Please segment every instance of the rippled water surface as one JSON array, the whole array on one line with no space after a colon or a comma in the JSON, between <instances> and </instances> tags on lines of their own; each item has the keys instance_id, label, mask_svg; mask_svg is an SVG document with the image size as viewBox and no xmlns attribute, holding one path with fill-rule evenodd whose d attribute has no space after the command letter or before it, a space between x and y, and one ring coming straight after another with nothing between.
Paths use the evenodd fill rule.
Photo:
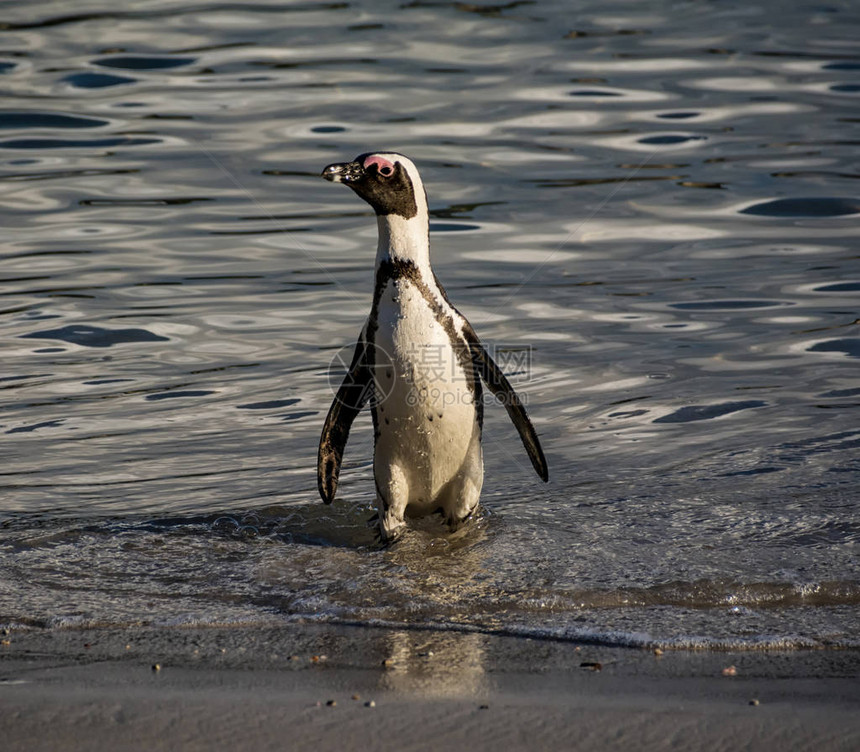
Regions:
<instances>
[{"instance_id":1,"label":"rippled water surface","mask_svg":"<svg viewBox=\"0 0 860 752\"><path fill-rule=\"evenodd\" d=\"M860 288L858 154L860 111L860 14L855 3L631 2L394 3L93 1L5 3L0 11L0 315L0 442L0 622L8 625L272 623L298 619L442 626L637 644L858 646L860 630ZM342 346L352 346L370 303L376 228L370 210L348 191L317 178L323 165L379 148L403 151L419 164L429 193L435 270L455 303L504 359L539 431L550 463L550 485L538 482L503 410L490 409L485 432L486 478L482 514L454 535L426 520L389 548L378 547L367 523L373 508L369 416L354 427L338 502L327 508L318 499L314 468L319 432L332 395L326 370Z\"/></svg>"}]
</instances>

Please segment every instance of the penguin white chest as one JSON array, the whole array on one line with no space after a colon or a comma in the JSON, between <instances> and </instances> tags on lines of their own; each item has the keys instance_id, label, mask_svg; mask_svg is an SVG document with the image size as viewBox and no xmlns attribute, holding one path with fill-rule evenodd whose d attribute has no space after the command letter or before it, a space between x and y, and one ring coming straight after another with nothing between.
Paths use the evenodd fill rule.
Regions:
<instances>
[{"instance_id":1,"label":"penguin white chest","mask_svg":"<svg viewBox=\"0 0 860 752\"><path fill-rule=\"evenodd\" d=\"M480 429L476 397L478 386L464 348L460 343L453 317L434 309L417 287L405 278L388 281L379 301L375 340L377 359L374 375L377 389L375 471L378 483L405 485L408 490L407 513L424 514L432 507L447 511L448 501L441 498L446 487L465 473L474 474L480 466Z\"/></svg>"}]
</instances>

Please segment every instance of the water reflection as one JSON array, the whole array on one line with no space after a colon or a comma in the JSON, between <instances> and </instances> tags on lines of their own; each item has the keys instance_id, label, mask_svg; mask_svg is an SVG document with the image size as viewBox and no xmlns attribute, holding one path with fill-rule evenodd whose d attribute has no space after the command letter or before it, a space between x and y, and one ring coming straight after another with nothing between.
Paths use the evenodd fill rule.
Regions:
<instances>
[{"instance_id":1,"label":"water reflection","mask_svg":"<svg viewBox=\"0 0 860 752\"><path fill-rule=\"evenodd\" d=\"M483 693L488 687L484 669L483 638L477 634L434 635L425 639L420 632L392 631L386 637L384 670L379 679L379 689L420 694L429 698L461 697Z\"/></svg>"},{"instance_id":2,"label":"water reflection","mask_svg":"<svg viewBox=\"0 0 860 752\"><path fill-rule=\"evenodd\" d=\"M76 324L52 330L43 330L20 336L24 338L31 338L59 340L86 347L105 348L124 343L166 341L170 338L160 336L144 329L108 329L80 324Z\"/></svg>"},{"instance_id":3,"label":"water reflection","mask_svg":"<svg viewBox=\"0 0 860 752\"><path fill-rule=\"evenodd\" d=\"M253 622L284 618L417 624L619 642L857 644L856 418L857 300L855 146L844 129L856 116L856 21L842 9L785 8L753 15L736 3L682 9L657 2L645 12L617 2L582 5L574 22L565 3L478 5L185 5L169 0L157 6L74 13L58 1L6 8L0 73L8 99L0 115L0 203L5 211L0 294L4 521L0 533L0 558L9 577L0 587L0 624ZM419 527L398 548L380 549L367 522L373 505L369 419L357 421L338 504L328 509L316 499L314 463L321 418L331 399L326 370L334 352L353 341L372 297L375 225L348 195L332 194L317 176L322 165L373 148L396 148L419 162L430 196L435 271L487 344L532 352L530 370L517 378L553 465L554 484L537 490L515 461L517 441L499 410L487 414L485 515L459 537ZM439 694L455 684L482 686L481 650L470 640L432 645L400 631L386 648L396 665L382 680L420 682Z\"/></svg>"}]
</instances>

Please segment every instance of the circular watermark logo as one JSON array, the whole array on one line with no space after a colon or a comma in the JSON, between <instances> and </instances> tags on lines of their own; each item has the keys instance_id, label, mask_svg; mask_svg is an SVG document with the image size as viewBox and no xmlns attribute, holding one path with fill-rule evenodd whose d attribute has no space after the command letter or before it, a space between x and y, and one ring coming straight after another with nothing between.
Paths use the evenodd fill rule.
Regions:
<instances>
[{"instance_id":1,"label":"circular watermark logo","mask_svg":"<svg viewBox=\"0 0 860 752\"><path fill-rule=\"evenodd\" d=\"M367 404L379 405L389 398L401 379L398 399L403 399L407 407L423 406L431 410L443 409L455 404L472 404L480 388L469 381L479 378L480 365L470 358L464 359L461 353L446 343L415 343L400 353L398 362L382 346L368 344L357 350L356 346L348 345L339 348L333 353L327 372L329 386L335 399L350 407ZM508 348L495 349L497 363L488 352L489 367L508 373L509 380L521 382L529 378L531 366L531 347ZM494 403L507 407L517 404L528 404L527 395L516 393L509 383L506 387L483 393L484 404Z\"/></svg>"},{"instance_id":2,"label":"circular watermark logo","mask_svg":"<svg viewBox=\"0 0 860 752\"><path fill-rule=\"evenodd\" d=\"M383 348L377 345L368 344L358 351L354 345L346 345L336 350L332 356L327 371L328 383L334 397L349 405L362 404L377 405L385 401L393 390L398 377L391 355ZM357 355L360 362L353 363ZM346 389L342 396L341 389Z\"/></svg>"}]
</instances>

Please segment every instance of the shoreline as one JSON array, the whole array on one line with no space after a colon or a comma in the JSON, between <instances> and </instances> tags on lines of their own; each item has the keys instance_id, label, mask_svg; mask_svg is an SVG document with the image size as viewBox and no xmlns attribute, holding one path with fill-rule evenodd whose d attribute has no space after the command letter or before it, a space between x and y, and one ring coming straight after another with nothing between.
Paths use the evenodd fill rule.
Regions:
<instances>
[{"instance_id":1,"label":"shoreline","mask_svg":"<svg viewBox=\"0 0 860 752\"><path fill-rule=\"evenodd\" d=\"M709 748L805 750L860 749L860 650L729 651L655 651L469 633L348 626L288 624L281 627L192 627L11 631L0 650L0 734L6 750L183 749L366 749L382 750L617 749L655 750Z\"/></svg>"}]
</instances>

